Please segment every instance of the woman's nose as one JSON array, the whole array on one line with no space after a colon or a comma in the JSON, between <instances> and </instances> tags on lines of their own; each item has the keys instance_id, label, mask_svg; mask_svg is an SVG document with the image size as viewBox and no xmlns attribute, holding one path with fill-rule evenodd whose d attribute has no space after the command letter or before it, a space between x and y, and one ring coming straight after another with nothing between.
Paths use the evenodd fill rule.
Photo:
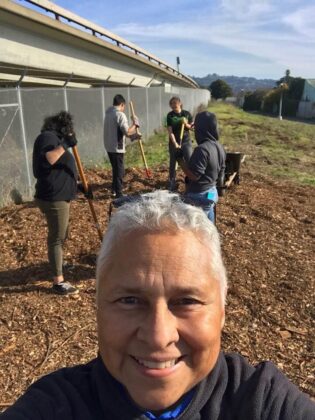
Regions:
<instances>
[{"instance_id":1,"label":"woman's nose","mask_svg":"<svg viewBox=\"0 0 315 420\"><path fill-rule=\"evenodd\" d=\"M175 316L169 309L165 302L161 302L150 309L139 326L137 335L138 339L144 341L149 345L151 349L157 350L167 348L170 344L178 342L179 336L177 326L177 321Z\"/></svg>"}]
</instances>

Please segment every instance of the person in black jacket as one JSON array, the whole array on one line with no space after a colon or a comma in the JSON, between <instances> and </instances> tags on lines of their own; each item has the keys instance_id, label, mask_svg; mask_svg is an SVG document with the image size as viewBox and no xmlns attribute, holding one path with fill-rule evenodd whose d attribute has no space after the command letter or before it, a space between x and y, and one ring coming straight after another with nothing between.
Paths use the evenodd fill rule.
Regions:
<instances>
[{"instance_id":1,"label":"person in black jacket","mask_svg":"<svg viewBox=\"0 0 315 420\"><path fill-rule=\"evenodd\" d=\"M133 420L160 419L203 420L314 420L315 404L295 386L270 362L263 362L253 367L240 354L226 354L221 351L221 332L225 319L225 304L227 281L222 259L218 232L202 209L183 203L178 195L163 191L156 191L124 204L112 216L99 253L96 272L98 341L99 351L98 357L87 364L61 369L35 382L19 400L1 416L1 420Z\"/></svg>"},{"instance_id":2,"label":"person in black jacket","mask_svg":"<svg viewBox=\"0 0 315 420\"><path fill-rule=\"evenodd\" d=\"M207 111L204 111L197 114L195 118L195 137L198 145L194 150L192 155L189 160L185 159L183 151L178 147L176 154L179 164L185 173L188 179L185 196L193 202L197 203L199 202L211 221L215 222L214 206L218 199L218 192L222 195L224 183L226 153L221 143L219 143L219 135L216 115Z\"/></svg>"},{"instance_id":3,"label":"person in black jacket","mask_svg":"<svg viewBox=\"0 0 315 420\"><path fill-rule=\"evenodd\" d=\"M63 265L63 252L62 247L67 235L69 219L70 203L76 196L77 188L77 171L75 161L70 149L77 144L76 138L73 127L73 120L71 115L67 111L62 111L57 114L46 118L42 127L40 135L35 140L33 151L33 174L36 179L35 192L35 201L41 211L46 217L48 228L48 236L47 240L48 248L48 257L53 277L53 284L52 288L55 293L62 294L77 294L79 290L64 280L62 267Z\"/></svg>"}]
</instances>

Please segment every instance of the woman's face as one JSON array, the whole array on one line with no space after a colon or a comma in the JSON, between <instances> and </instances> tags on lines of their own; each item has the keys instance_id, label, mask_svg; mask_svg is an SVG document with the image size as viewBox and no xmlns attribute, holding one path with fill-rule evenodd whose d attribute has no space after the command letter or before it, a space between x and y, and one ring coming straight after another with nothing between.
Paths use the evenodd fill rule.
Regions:
<instances>
[{"instance_id":1,"label":"woman's face","mask_svg":"<svg viewBox=\"0 0 315 420\"><path fill-rule=\"evenodd\" d=\"M210 263L212 255L193 232L186 232L173 234L159 233L132 232L117 243L113 250L113 257L99 286L97 311L100 354L108 370L126 389L133 401L141 407L151 410L162 410L172 405L206 376L213 368L219 355L221 330L224 323L224 308L222 304L219 283L213 276Z\"/></svg>"}]
</instances>

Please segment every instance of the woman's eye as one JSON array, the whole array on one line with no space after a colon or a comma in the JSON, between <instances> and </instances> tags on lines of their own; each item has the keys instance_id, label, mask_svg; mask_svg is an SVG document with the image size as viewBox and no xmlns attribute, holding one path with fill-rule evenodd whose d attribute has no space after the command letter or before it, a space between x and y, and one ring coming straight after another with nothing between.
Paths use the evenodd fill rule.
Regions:
<instances>
[{"instance_id":1,"label":"woman's eye","mask_svg":"<svg viewBox=\"0 0 315 420\"><path fill-rule=\"evenodd\" d=\"M135 297L131 296L127 296L129 297L125 297L118 299L118 302L126 305L134 305L139 303L139 299Z\"/></svg>"},{"instance_id":2,"label":"woman's eye","mask_svg":"<svg viewBox=\"0 0 315 420\"><path fill-rule=\"evenodd\" d=\"M198 300L193 298L181 298L175 302L175 305L184 305L182 306L197 305L202 303Z\"/></svg>"}]
</instances>

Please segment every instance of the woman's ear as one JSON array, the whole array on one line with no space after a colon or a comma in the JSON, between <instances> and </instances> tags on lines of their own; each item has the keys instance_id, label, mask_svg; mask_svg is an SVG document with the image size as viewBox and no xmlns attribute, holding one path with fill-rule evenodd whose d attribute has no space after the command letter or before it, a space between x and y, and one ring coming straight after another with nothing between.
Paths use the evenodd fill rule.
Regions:
<instances>
[{"instance_id":1,"label":"woman's ear","mask_svg":"<svg viewBox=\"0 0 315 420\"><path fill-rule=\"evenodd\" d=\"M225 309L222 310L222 314L221 317L222 315L221 322L221 330L223 329L225 322Z\"/></svg>"}]
</instances>

